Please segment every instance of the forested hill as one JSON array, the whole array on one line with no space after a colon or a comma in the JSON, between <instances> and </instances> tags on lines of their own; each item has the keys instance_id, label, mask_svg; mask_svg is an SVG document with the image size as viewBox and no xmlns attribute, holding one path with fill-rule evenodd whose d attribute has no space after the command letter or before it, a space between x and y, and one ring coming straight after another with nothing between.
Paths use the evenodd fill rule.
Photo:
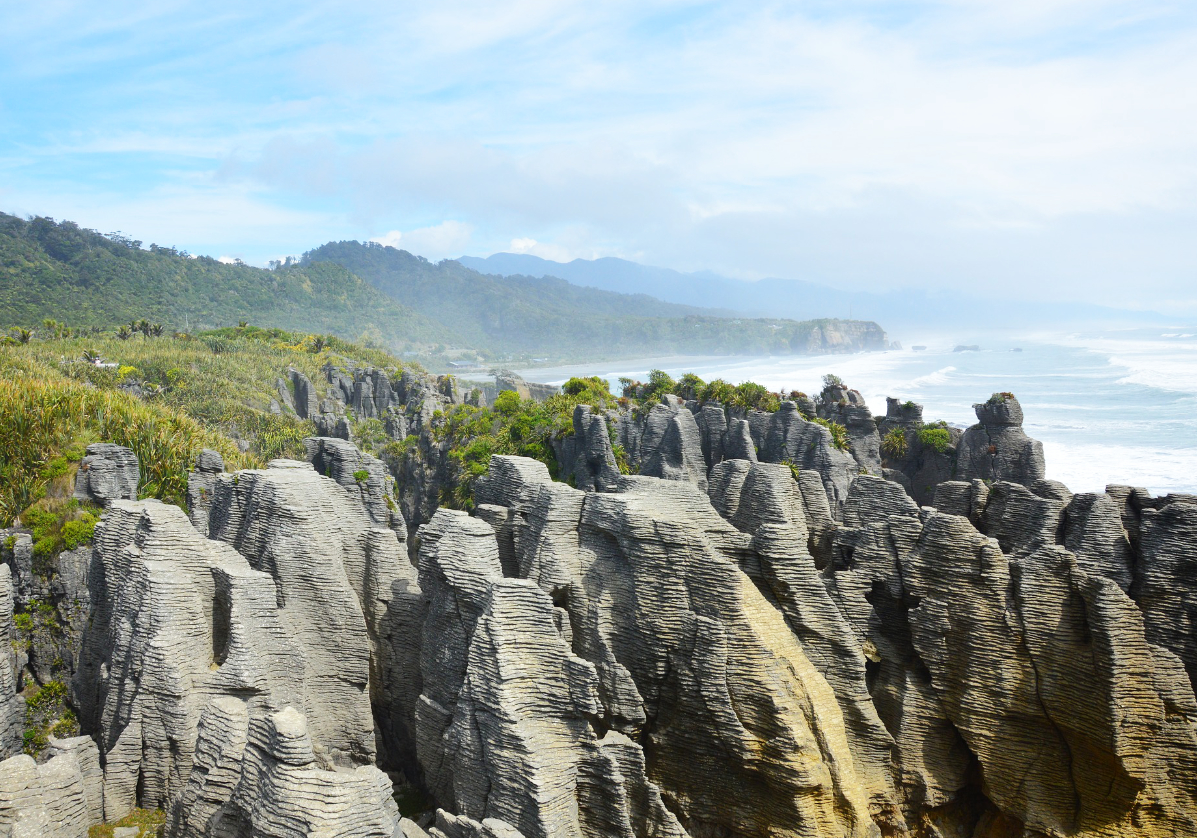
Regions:
<instances>
[{"instance_id":1,"label":"forested hill","mask_svg":"<svg viewBox=\"0 0 1197 838\"><path fill-rule=\"evenodd\" d=\"M35 326L48 317L76 326L111 327L137 319L156 321L173 330L235 325L244 320L280 328L329 333L352 339L367 334L388 344L453 342L452 336L440 324L400 304L338 264L291 265L272 270L222 262L206 256L193 257L164 247L141 248L142 243L85 229L72 222L39 217L26 220L0 212L0 326Z\"/></svg>"},{"instance_id":2,"label":"forested hill","mask_svg":"<svg viewBox=\"0 0 1197 838\"><path fill-rule=\"evenodd\" d=\"M559 361L674 354L778 354L857 351L886 348L885 334L875 323L832 320L801 321L733 316L726 312L665 302L640 294L624 294L577 286L556 278L486 276L452 261L434 263L394 248L356 242L326 243L299 260L266 270L187 253L85 229L72 222L36 217L28 220L0 213L0 327L36 327L49 317L72 327L114 328L138 319L159 323L169 331L231 326L246 321L259 326L373 341L419 355L436 365L481 351L491 361L544 357Z\"/></svg>"},{"instance_id":3,"label":"forested hill","mask_svg":"<svg viewBox=\"0 0 1197 838\"><path fill-rule=\"evenodd\" d=\"M436 264L402 250L373 243L343 241L329 243L304 254L300 265L312 267L327 261L343 266L406 305L446 325L467 345L515 354L542 354L559 358L589 359L640 354L783 354L829 351L855 351L885 348L885 333L874 323L827 320L800 321L730 316L728 312L663 302L642 294L622 294L579 286L551 277L503 277L481 274L449 259Z\"/></svg>"}]
</instances>

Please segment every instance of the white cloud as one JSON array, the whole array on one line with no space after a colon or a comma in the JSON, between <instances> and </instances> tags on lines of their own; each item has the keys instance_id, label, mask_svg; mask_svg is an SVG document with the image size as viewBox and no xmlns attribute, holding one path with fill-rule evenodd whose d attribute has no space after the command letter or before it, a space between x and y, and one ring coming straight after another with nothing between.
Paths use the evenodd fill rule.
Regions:
<instances>
[{"instance_id":1,"label":"white cloud","mask_svg":"<svg viewBox=\"0 0 1197 838\"><path fill-rule=\"evenodd\" d=\"M331 238L370 236L431 258L506 249L562 260L617 254L688 270L707 268L745 276L784 275L858 286L949 287L990 281L1004 293L1076 295L1117 305L1130 275L1163 300L1192 300L1197 257L1189 242L1197 205L1197 6L1166 0L931 0L762 5L671 0L587 4L572 0L517 0L501 6L468 0L432 4L217 4L213 14L195 14L199 4L130 0L129 26L86 5L54 0L51 13L14 16L12 58L0 67L6 119L23 132L0 158L4 197L22 207L199 251L244 253L261 264L274 253L303 251ZM54 188L63 171L94 173L95 184L131 183L125 196Z\"/></svg>"},{"instance_id":2,"label":"white cloud","mask_svg":"<svg viewBox=\"0 0 1197 838\"><path fill-rule=\"evenodd\" d=\"M453 220L447 220L437 225L420 228L405 232L394 230L369 240L388 246L405 250L433 261L460 256L468 246L474 229L473 225Z\"/></svg>"}]
</instances>

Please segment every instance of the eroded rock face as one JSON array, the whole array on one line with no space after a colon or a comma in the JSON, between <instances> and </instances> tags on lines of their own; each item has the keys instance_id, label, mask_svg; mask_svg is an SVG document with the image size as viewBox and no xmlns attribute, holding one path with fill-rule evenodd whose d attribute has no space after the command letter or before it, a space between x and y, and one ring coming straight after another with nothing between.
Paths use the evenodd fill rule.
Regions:
<instances>
[{"instance_id":1,"label":"eroded rock face","mask_svg":"<svg viewBox=\"0 0 1197 838\"><path fill-rule=\"evenodd\" d=\"M194 469L188 476L187 496L189 516L197 531L206 536L208 532L208 511L210 507L217 476L224 472L224 462L220 454L214 450L204 449L198 455Z\"/></svg>"},{"instance_id":2,"label":"eroded rock face","mask_svg":"<svg viewBox=\"0 0 1197 838\"><path fill-rule=\"evenodd\" d=\"M200 722L194 765L189 780L170 810L167 833L172 838L206 838L217 835L287 838L298 835L334 838L393 838L400 820L388 777L371 764L348 770L326 770L317 759L304 715L291 706L267 715L249 714L246 705L234 697L217 697L207 707Z\"/></svg>"},{"instance_id":3,"label":"eroded rock face","mask_svg":"<svg viewBox=\"0 0 1197 838\"><path fill-rule=\"evenodd\" d=\"M18 695L13 652L14 641L13 622L13 588L11 571L8 565L0 565L0 759L6 759L21 752L23 741L25 706L24 699Z\"/></svg>"},{"instance_id":4,"label":"eroded rock face","mask_svg":"<svg viewBox=\"0 0 1197 838\"><path fill-rule=\"evenodd\" d=\"M138 458L131 449L109 443L95 443L88 446L76 476L75 495L76 499L92 501L103 506L115 500L126 499L136 499L140 479Z\"/></svg>"},{"instance_id":5,"label":"eroded rock face","mask_svg":"<svg viewBox=\"0 0 1197 838\"><path fill-rule=\"evenodd\" d=\"M967 430L959 442L957 472L959 478L966 480L976 478L999 481L1004 480L1029 486L1045 477L1045 466L1042 444L1028 437L1022 429L1023 413L1017 399L1007 394L998 394L998 399L973 406L979 422Z\"/></svg>"},{"instance_id":6,"label":"eroded rock face","mask_svg":"<svg viewBox=\"0 0 1197 838\"><path fill-rule=\"evenodd\" d=\"M210 524L215 540L200 537L180 509L152 501L115 501L97 530L92 579L94 610L74 688L84 729L97 730L105 762L105 811L109 819L119 818L135 805L168 807L183 787L198 782L194 769L200 717L213 698L224 697L241 705L252 727L293 704L304 709L304 735L321 770L373 763L380 747L398 765L415 762L410 722L419 685L410 635L422 620L421 593L394 533L375 525L354 498L304 464L221 476L216 484ZM223 786L195 790L195 797L228 803Z\"/></svg>"},{"instance_id":7,"label":"eroded rock face","mask_svg":"<svg viewBox=\"0 0 1197 838\"><path fill-rule=\"evenodd\" d=\"M79 757L79 748L65 748L40 765L23 753L0 762L0 834L21 838L86 838L90 826L99 821L94 819L95 776L85 776ZM94 759L95 746L92 742L87 759ZM88 765L98 767L98 761Z\"/></svg>"},{"instance_id":8,"label":"eroded rock face","mask_svg":"<svg viewBox=\"0 0 1197 838\"><path fill-rule=\"evenodd\" d=\"M375 524L392 529L403 542L407 540L407 527L393 491L393 481L385 464L373 456L364 453L349 441L328 437L312 437L303 440L308 460L319 473L334 480L359 502Z\"/></svg>"},{"instance_id":9,"label":"eroded rock face","mask_svg":"<svg viewBox=\"0 0 1197 838\"><path fill-rule=\"evenodd\" d=\"M693 834L868 835L877 833L868 813L868 797L856 770L834 693L803 651L782 616L739 569L734 556L750 549L752 539L717 516L706 497L691 482L624 477L617 493L583 493L543 482L538 468L518 466L519 458L495 457L491 469L511 476L502 483L511 507L521 509L515 542L521 570L527 569L541 589L560 598L575 654L594 668L597 698L592 714L606 726L645 743L647 779L658 786L682 826ZM491 503L504 500L496 484L486 488ZM581 502L572 504L562 497L570 492ZM480 621L471 637L479 643Z\"/></svg>"}]
</instances>

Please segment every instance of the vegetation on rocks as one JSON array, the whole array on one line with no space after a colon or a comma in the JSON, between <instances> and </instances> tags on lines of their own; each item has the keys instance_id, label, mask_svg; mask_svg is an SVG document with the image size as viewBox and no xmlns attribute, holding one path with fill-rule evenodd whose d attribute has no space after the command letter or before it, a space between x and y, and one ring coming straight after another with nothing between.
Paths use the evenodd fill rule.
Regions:
<instances>
[{"instance_id":1,"label":"vegetation on rocks","mask_svg":"<svg viewBox=\"0 0 1197 838\"><path fill-rule=\"evenodd\" d=\"M881 440L881 447L886 456L895 459L900 459L906 456L908 449L908 442L905 429L901 428L894 428L887 433Z\"/></svg>"},{"instance_id":2,"label":"vegetation on rocks","mask_svg":"<svg viewBox=\"0 0 1197 838\"><path fill-rule=\"evenodd\" d=\"M125 817L111 824L99 824L91 826L88 833L88 838L113 838L115 829L123 827L127 828L134 827L139 830L138 838L156 838L161 835L166 819L165 811L138 808Z\"/></svg>"},{"instance_id":3,"label":"vegetation on rocks","mask_svg":"<svg viewBox=\"0 0 1197 838\"><path fill-rule=\"evenodd\" d=\"M949 430L945 427L938 425L929 425L921 428L918 433L919 440L925 445L935 450L940 453L944 453L951 447L951 436Z\"/></svg>"},{"instance_id":4,"label":"vegetation on rocks","mask_svg":"<svg viewBox=\"0 0 1197 838\"><path fill-rule=\"evenodd\" d=\"M67 705L68 691L66 685L61 681L55 680L33 690L26 698L26 727L24 733L24 752L35 757L48 747L51 734L57 738L65 738L78 735L79 727L76 717Z\"/></svg>"}]
</instances>

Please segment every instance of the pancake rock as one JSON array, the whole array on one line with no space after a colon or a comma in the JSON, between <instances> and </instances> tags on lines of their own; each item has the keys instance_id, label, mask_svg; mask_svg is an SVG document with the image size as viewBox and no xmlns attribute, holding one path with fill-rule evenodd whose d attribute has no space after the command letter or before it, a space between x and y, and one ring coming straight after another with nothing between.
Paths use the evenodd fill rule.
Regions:
<instances>
[{"instance_id":1,"label":"pancake rock","mask_svg":"<svg viewBox=\"0 0 1197 838\"><path fill-rule=\"evenodd\" d=\"M400 820L388 777L374 766L365 765L349 770L327 770L317 759L303 714L289 706L267 715L250 714L245 704L234 697L216 697L209 704L200 720L196 754L190 778L170 809L166 833L169 838L208 838L212 836L250 836L254 838L290 838L297 835L327 838L393 838Z\"/></svg>"},{"instance_id":2,"label":"pancake rock","mask_svg":"<svg viewBox=\"0 0 1197 838\"><path fill-rule=\"evenodd\" d=\"M88 500L103 505L118 499L136 499L140 480L139 463L136 455L131 449L108 443L96 443L89 445L76 475L75 498L82 500Z\"/></svg>"},{"instance_id":3,"label":"pancake rock","mask_svg":"<svg viewBox=\"0 0 1197 838\"><path fill-rule=\"evenodd\" d=\"M835 694L805 654L782 616L739 568L736 557L751 550L752 538L721 519L694 483L625 476L616 493L584 493L548 482L547 473L516 458L496 457L478 488L478 498L514 509L513 537L520 573L538 584L569 617L560 621L574 654L594 667L597 697L593 718L643 744L646 775L690 834L781 835L875 835L878 831L869 817L868 797L856 770Z\"/></svg>"},{"instance_id":4,"label":"pancake rock","mask_svg":"<svg viewBox=\"0 0 1197 838\"><path fill-rule=\"evenodd\" d=\"M958 445L958 476L963 479L1005 480L1028 485L1044 478L1045 466L1042 443L1028 437L1022 429L1023 413L1018 400L1008 393L997 393L987 402L973 405L979 422L965 432Z\"/></svg>"}]
</instances>

